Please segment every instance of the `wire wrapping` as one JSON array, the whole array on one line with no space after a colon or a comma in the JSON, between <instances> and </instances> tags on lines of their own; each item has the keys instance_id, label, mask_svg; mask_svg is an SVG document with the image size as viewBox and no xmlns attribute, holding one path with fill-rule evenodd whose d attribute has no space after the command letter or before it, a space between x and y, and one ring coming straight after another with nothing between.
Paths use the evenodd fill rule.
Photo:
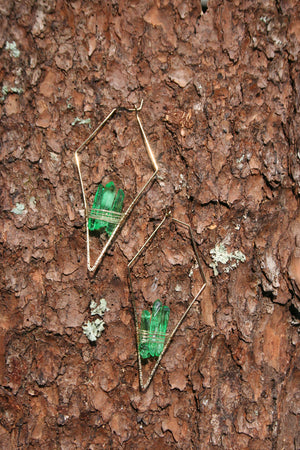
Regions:
<instances>
[{"instance_id":1,"label":"wire wrapping","mask_svg":"<svg viewBox=\"0 0 300 450\"><path fill-rule=\"evenodd\" d=\"M139 335L139 343L147 343L150 338L151 340L151 342L158 343L164 343L166 338L169 336L166 332L166 334L156 332L150 333L149 331L145 330L139 330L138 337Z\"/></svg>"},{"instance_id":2,"label":"wire wrapping","mask_svg":"<svg viewBox=\"0 0 300 450\"><path fill-rule=\"evenodd\" d=\"M118 224L121 220L123 216L123 214L121 213L109 210L100 209L92 208L90 211L89 216L88 214L89 219L103 220L106 222L114 224Z\"/></svg>"}]
</instances>

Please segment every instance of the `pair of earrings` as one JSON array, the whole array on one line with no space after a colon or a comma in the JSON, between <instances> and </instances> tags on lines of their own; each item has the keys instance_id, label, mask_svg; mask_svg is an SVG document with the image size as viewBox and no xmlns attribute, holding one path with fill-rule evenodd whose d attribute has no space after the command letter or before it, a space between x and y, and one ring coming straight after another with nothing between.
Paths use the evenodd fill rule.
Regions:
<instances>
[{"instance_id":1,"label":"pair of earrings","mask_svg":"<svg viewBox=\"0 0 300 450\"><path fill-rule=\"evenodd\" d=\"M139 116L143 104L143 100L139 106L132 109L122 107L114 108L79 147L75 152L75 159L78 170L84 205L86 226L87 268L90 272L94 272L98 267L108 249L128 218L132 210L142 196L155 179L159 169ZM206 281L191 228L188 224L173 217L168 212L162 220L128 264L128 274L130 290L130 296L134 314L138 362L139 381L141 390L147 390L162 358L167 350L175 334L190 310L206 286ZM184 228L188 231L189 237L196 260L196 266L199 270L202 285L188 305L171 332L167 333L170 309L159 300L154 301L151 313L144 309L139 320L133 286L132 271L133 267L146 250L167 220ZM143 140L146 150L151 162L153 172L123 214L124 191L120 189L116 190L114 183L109 181L104 187L101 183L98 188L91 208L89 208L86 197L80 163L79 155L118 111L125 111L134 112ZM103 230L109 237L93 264L91 263L90 248L90 232ZM157 359L146 381L144 381L142 360Z\"/></svg>"}]
</instances>

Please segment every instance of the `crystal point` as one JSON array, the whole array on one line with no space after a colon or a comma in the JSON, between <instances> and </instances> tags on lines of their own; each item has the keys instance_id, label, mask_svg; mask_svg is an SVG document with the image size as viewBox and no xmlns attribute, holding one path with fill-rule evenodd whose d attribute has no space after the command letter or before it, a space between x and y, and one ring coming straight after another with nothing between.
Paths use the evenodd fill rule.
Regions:
<instances>
[{"instance_id":1,"label":"crystal point","mask_svg":"<svg viewBox=\"0 0 300 450\"><path fill-rule=\"evenodd\" d=\"M170 308L167 306L163 306L161 314L161 318L159 326L159 337L156 350L157 354L156 356L159 356L163 350L164 346L165 338L168 324L170 312Z\"/></svg>"}]
</instances>

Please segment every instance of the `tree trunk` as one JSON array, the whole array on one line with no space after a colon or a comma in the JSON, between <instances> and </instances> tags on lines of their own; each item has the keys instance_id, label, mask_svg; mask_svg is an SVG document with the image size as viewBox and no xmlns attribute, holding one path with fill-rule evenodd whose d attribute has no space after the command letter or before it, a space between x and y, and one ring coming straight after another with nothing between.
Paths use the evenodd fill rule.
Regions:
<instances>
[{"instance_id":1,"label":"tree trunk","mask_svg":"<svg viewBox=\"0 0 300 450\"><path fill-rule=\"evenodd\" d=\"M100 448L153 449L285 449L300 448L299 421L300 408L299 385L300 370L298 333L300 302L300 235L299 92L300 5L296 0L209 0L203 14L200 0L180 1L18 1L11 0L0 4L1 92L1 234L2 242L0 332L0 396L0 449L96 449ZM113 109L122 106L78 154L88 208L92 206L97 187L112 182L125 193L123 214L156 169L145 146L135 109L144 100L139 116L159 171L124 220L95 272L87 271L85 209L74 152ZM157 298L171 309L166 340L203 284L201 266L208 283L174 335L146 391L140 390L133 299L139 324L142 309L150 311ZM200 263L199 267L188 228L167 219L134 264L130 292L127 266L169 210L173 217L191 226ZM93 264L109 237L104 228L90 232L90 256ZM146 375L150 373L156 358L140 361ZM82 325L89 326L95 339L89 342ZM103 297L109 310L96 309Z\"/></svg>"}]
</instances>

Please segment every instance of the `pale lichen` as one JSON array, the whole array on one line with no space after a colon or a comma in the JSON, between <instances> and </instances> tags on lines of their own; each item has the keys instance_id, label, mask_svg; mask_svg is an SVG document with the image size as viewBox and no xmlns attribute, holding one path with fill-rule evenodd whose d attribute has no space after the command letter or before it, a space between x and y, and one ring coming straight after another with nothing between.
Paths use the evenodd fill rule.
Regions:
<instances>
[{"instance_id":1,"label":"pale lichen","mask_svg":"<svg viewBox=\"0 0 300 450\"><path fill-rule=\"evenodd\" d=\"M27 213L26 206L22 203L16 203L15 207L11 210L11 212L17 215L27 214L25 213Z\"/></svg>"},{"instance_id":2,"label":"pale lichen","mask_svg":"<svg viewBox=\"0 0 300 450\"><path fill-rule=\"evenodd\" d=\"M88 321L87 323L82 326L83 332L91 342L95 342L101 335L104 330L105 322L101 319L97 319L92 322ZM91 315L98 315L102 318L105 312L109 310L107 306L106 299L102 298L99 305L92 299L90 303Z\"/></svg>"},{"instance_id":3,"label":"pale lichen","mask_svg":"<svg viewBox=\"0 0 300 450\"><path fill-rule=\"evenodd\" d=\"M88 321L87 323L82 326L83 332L91 342L95 342L101 335L104 330L104 325L105 325L104 321L100 319L96 319L96 320L92 322Z\"/></svg>"},{"instance_id":4,"label":"pale lichen","mask_svg":"<svg viewBox=\"0 0 300 450\"><path fill-rule=\"evenodd\" d=\"M71 124L71 126L75 126L77 123L81 125L82 124L87 124L91 129L91 120L90 118L86 119L82 119L78 117L77 116Z\"/></svg>"},{"instance_id":5,"label":"pale lichen","mask_svg":"<svg viewBox=\"0 0 300 450\"><path fill-rule=\"evenodd\" d=\"M90 303L91 315L98 315L101 317L103 316L105 312L109 310L108 306L107 308L107 303L105 299L106 298L102 298L101 300L100 298L100 302L99 306L93 299Z\"/></svg>"},{"instance_id":6,"label":"pale lichen","mask_svg":"<svg viewBox=\"0 0 300 450\"><path fill-rule=\"evenodd\" d=\"M232 253L228 252L224 244L220 243L221 244L216 244L216 246L212 249L210 251L213 261L210 265L214 272L215 277L219 274L218 267L217 269L219 263L227 266L221 271L227 273L231 270L235 269L239 264L240 262L244 262L246 260L246 256L239 250L237 250Z\"/></svg>"},{"instance_id":7,"label":"pale lichen","mask_svg":"<svg viewBox=\"0 0 300 450\"><path fill-rule=\"evenodd\" d=\"M6 85L3 85L1 89L2 95L2 97L0 97L0 101L1 103L4 102L8 94L12 93L20 95L24 92L22 88L15 86L10 87Z\"/></svg>"},{"instance_id":8,"label":"pale lichen","mask_svg":"<svg viewBox=\"0 0 300 450\"><path fill-rule=\"evenodd\" d=\"M15 41L11 42L6 41L5 48L5 50L8 50L10 54L10 56L17 58L20 56L20 50L18 49Z\"/></svg>"}]
</instances>

